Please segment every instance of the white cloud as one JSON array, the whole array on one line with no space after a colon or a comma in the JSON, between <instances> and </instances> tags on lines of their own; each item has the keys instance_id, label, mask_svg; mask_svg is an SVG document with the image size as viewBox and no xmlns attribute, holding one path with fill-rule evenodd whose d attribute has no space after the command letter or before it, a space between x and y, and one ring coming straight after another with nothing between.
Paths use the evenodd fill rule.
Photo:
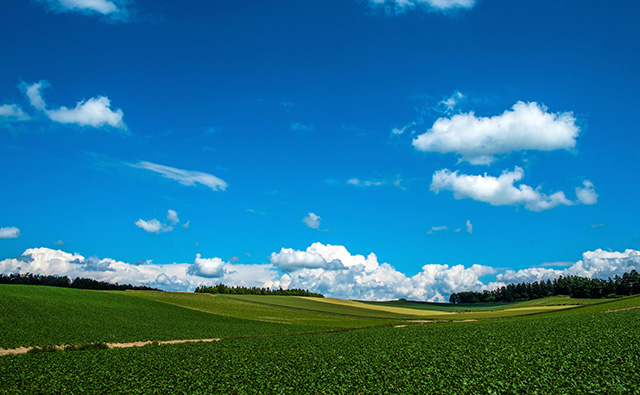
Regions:
<instances>
[{"instance_id":1,"label":"white cloud","mask_svg":"<svg viewBox=\"0 0 640 395\"><path fill-rule=\"evenodd\" d=\"M445 231L449 229L448 226L434 226L428 231L426 232L429 234L434 234L438 232Z\"/></svg>"},{"instance_id":2,"label":"white cloud","mask_svg":"<svg viewBox=\"0 0 640 395\"><path fill-rule=\"evenodd\" d=\"M347 184L357 186L367 187L372 186L381 186L386 184L386 181L376 180L361 180L357 178L352 178L347 181Z\"/></svg>"},{"instance_id":3,"label":"white cloud","mask_svg":"<svg viewBox=\"0 0 640 395\"><path fill-rule=\"evenodd\" d=\"M40 90L48 86L47 81L41 81L24 87L27 96L32 106L44 112L48 118L55 122L66 124L76 124L82 126L88 126L98 128L106 125L126 131L127 128L123 121L123 112L120 108L112 112L110 100L105 96L97 96L84 101L79 101L74 108L70 109L64 106L62 106L57 109L48 109L45 101Z\"/></svg>"},{"instance_id":4,"label":"white cloud","mask_svg":"<svg viewBox=\"0 0 640 395\"><path fill-rule=\"evenodd\" d=\"M453 112L458 103L464 98L464 96L461 92L457 91L450 96L445 98L441 101L440 100L439 105L443 108L445 112L449 114Z\"/></svg>"},{"instance_id":5,"label":"white cloud","mask_svg":"<svg viewBox=\"0 0 640 395\"><path fill-rule=\"evenodd\" d=\"M49 86L48 82L43 80L36 83L30 85L24 84L21 85L25 92L32 106L40 110L45 110L46 104L42 96L40 90Z\"/></svg>"},{"instance_id":6,"label":"white cloud","mask_svg":"<svg viewBox=\"0 0 640 395\"><path fill-rule=\"evenodd\" d=\"M3 227L5 228L0 228L0 239L19 238L21 234L19 228L15 227Z\"/></svg>"},{"instance_id":7,"label":"white cloud","mask_svg":"<svg viewBox=\"0 0 640 395\"><path fill-rule=\"evenodd\" d=\"M472 234L473 232L473 226L470 220L467 220L466 223L466 230L468 234Z\"/></svg>"},{"instance_id":8,"label":"white cloud","mask_svg":"<svg viewBox=\"0 0 640 395\"><path fill-rule=\"evenodd\" d=\"M219 258L216 257L212 258L201 258L201 254L197 254L193 265L190 266L187 271L187 274L210 278L219 278L224 276L225 272L224 267L226 263Z\"/></svg>"},{"instance_id":9,"label":"white cloud","mask_svg":"<svg viewBox=\"0 0 640 395\"><path fill-rule=\"evenodd\" d=\"M474 200L485 202L495 206L510 205L524 205L526 209L533 211L542 211L562 205L570 205L575 204L566 198L564 193L560 191L549 195L540 192L540 187L534 189L528 185L522 184L516 187L514 183L524 178L524 171L519 167L515 167L514 172L504 171L498 178L487 175L459 175L458 171L452 172L446 168L435 172L432 178L431 190L437 193L443 190L448 190L453 192L456 199L470 198Z\"/></svg>"},{"instance_id":10,"label":"white cloud","mask_svg":"<svg viewBox=\"0 0 640 395\"><path fill-rule=\"evenodd\" d=\"M179 219L178 215L176 211L169 209L171 210L168 210L167 220L173 225L177 225L179 223Z\"/></svg>"},{"instance_id":11,"label":"white cloud","mask_svg":"<svg viewBox=\"0 0 640 395\"><path fill-rule=\"evenodd\" d=\"M56 0L60 5L70 10L88 10L97 12L103 14L108 14L118 12L118 8L112 1L106 0Z\"/></svg>"},{"instance_id":12,"label":"white cloud","mask_svg":"<svg viewBox=\"0 0 640 395\"><path fill-rule=\"evenodd\" d=\"M598 197L592 182L588 180L583 181L584 188L576 187L576 193L578 200L583 204L588 205L592 205L597 203Z\"/></svg>"},{"instance_id":13,"label":"white cloud","mask_svg":"<svg viewBox=\"0 0 640 395\"><path fill-rule=\"evenodd\" d=\"M128 164L132 167L146 169L160 174L164 177L177 181L182 185L193 186L200 184L208 187L214 191L222 190L223 191L227 188L227 183L221 179L206 173L179 169L144 161L141 161L135 164Z\"/></svg>"},{"instance_id":14,"label":"white cloud","mask_svg":"<svg viewBox=\"0 0 640 395\"><path fill-rule=\"evenodd\" d=\"M273 253L270 258L272 264L288 272L281 280L287 287L308 289L333 297L364 300L396 299L401 297L418 300L445 300L443 295L460 290L481 290L484 286L478 277L493 273L494 269L486 266L474 265L468 269L460 265L450 267L446 265L424 265L422 271L412 277L408 277L387 263L378 263L376 255L372 253L367 256L350 254L344 246L326 245L315 243L303 251L284 248L278 253Z\"/></svg>"},{"instance_id":15,"label":"white cloud","mask_svg":"<svg viewBox=\"0 0 640 395\"><path fill-rule=\"evenodd\" d=\"M182 226L184 226L182 227L186 229L190 227L190 221L185 222Z\"/></svg>"},{"instance_id":16,"label":"white cloud","mask_svg":"<svg viewBox=\"0 0 640 395\"><path fill-rule=\"evenodd\" d=\"M311 212L301 220L310 228L315 229L319 229L320 227L321 217Z\"/></svg>"},{"instance_id":17,"label":"white cloud","mask_svg":"<svg viewBox=\"0 0 640 395\"><path fill-rule=\"evenodd\" d=\"M592 278L601 278L605 279L616 275L621 275L632 270L640 271L640 251L631 250L629 249L624 252L611 252L599 249L583 253L583 259L570 265L567 269L560 270L543 267L529 268L516 271L510 270L497 275L497 283L514 283L538 281L544 281L562 276L576 276ZM561 263L566 265L565 261Z\"/></svg>"},{"instance_id":18,"label":"white cloud","mask_svg":"<svg viewBox=\"0 0 640 395\"><path fill-rule=\"evenodd\" d=\"M30 117L25 113L23 111L18 105L14 104L5 104L0 106L0 117L12 120L21 121L30 119Z\"/></svg>"},{"instance_id":19,"label":"white cloud","mask_svg":"<svg viewBox=\"0 0 640 395\"><path fill-rule=\"evenodd\" d=\"M124 4L127 3L123 0L36 0L45 5L50 10L56 12L75 12L90 15L100 15L112 21L126 21L129 16L129 11Z\"/></svg>"},{"instance_id":20,"label":"white cloud","mask_svg":"<svg viewBox=\"0 0 640 395\"><path fill-rule=\"evenodd\" d=\"M27 249L19 258L0 260L0 273L32 273L37 274L67 276L71 278L80 277L86 277L108 282L124 284L144 285L172 291L193 291L197 286L208 285L219 282L231 285L266 287L277 288L281 286L280 278L282 274L276 270L269 264L258 265L224 264L223 277L204 277L215 274L219 258L206 259L197 255L194 264L183 263L161 264L153 264L149 261L144 261L131 264L107 258L100 259L96 257L86 258L77 253L71 254L63 251L46 248Z\"/></svg>"},{"instance_id":21,"label":"white cloud","mask_svg":"<svg viewBox=\"0 0 640 395\"><path fill-rule=\"evenodd\" d=\"M156 233L156 234L164 232L169 232L173 230L173 226L167 226L166 224L162 223L156 219L152 219L147 221L140 219L134 223L135 225L150 233Z\"/></svg>"},{"instance_id":22,"label":"white cloud","mask_svg":"<svg viewBox=\"0 0 640 395\"><path fill-rule=\"evenodd\" d=\"M475 3L475 0L369 0L369 3L373 6L381 6L391 13L400 13L410 9L424 9L440 11L444 11L461 8L464 9L469 9L473 7Z\"/></svg>"},{"instance_id":23,"label":"white cloud","mask_svg":"<svg viewBox=\"0 0 640 395\"><path fill-rule=\"evenodd\" d=\"M549 151L561 149L570 149L574 147L580 130L572 113L549 113L546 107L534 102L527 103L517 102L512 108L499 115L491 117L476 117L473 112L454 115L450 118L439 118L427 132L415 138L412 143L416 149L426 152L455 153L461 156L461 160L476 165L489 164L497 159L496 155L509 153L514 151L531 150Z\"/></svg>"},{"instance_id":24,"label":"white cloud","mask_svg":"<svg viewBox=\"0 0 640 395\"><path fill-rule=\"evenodd\" d=\"M107 125L120 129L126 130L123 120L123 113L120 108L113 112L110 108L110 100L104 96L98 96L87 100L78 102L75 108L69 109L63 106L58 109L45 111L48 117L53 121L66 124L76 124L82 126L89 126L97 128Z\"/></svg>"},{"instance_id":25,"label":"white cloud","mask_svg":"<svg viewBox=\"0 0 640 395\"><path fill-rule=\"evenodd\" d=\"M561 270L542 267L515 271L509 270L497 274L495 282L487 283L481 281L481 277L497 273L495 268L481 265L470 266L429 264L422 266L421 271L410 278L387 263L379 263L375 254L371 253L367 256L353 255L343 246L314 243L304 251L284 248L278 253L271 253L269 264L248 265L225 262L219 258L204 258L197 254L194 263L153 264L149 260L131 264L107 258L90 257L86 258L76 253L72 254L63 251L44 248L27 249L20 257L0 261L0 273L28 273L93 278L97 280L150 286L173 291L190 291L201 285L210 285L221 282L231 286L236 285L266 287L300 288L322 293L329 297L365 300L385 300L403 298L418 300L447 301L449 293L467 291L480 291L501 286L508 282L518 282L544 280L561 276L574 275L595 278L605 278L640 269L640 251L611 252L599 250L585 252L582 259Z\"/></svg>"}]
</instances>

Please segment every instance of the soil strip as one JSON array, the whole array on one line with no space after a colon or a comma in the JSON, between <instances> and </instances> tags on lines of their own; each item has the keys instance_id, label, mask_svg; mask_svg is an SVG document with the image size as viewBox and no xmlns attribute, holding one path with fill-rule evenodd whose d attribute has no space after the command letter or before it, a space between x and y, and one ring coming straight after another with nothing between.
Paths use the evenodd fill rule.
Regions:
<instances>
[{"instance_id":1,"label":"soil strip","mask_svg":"<svg viewBox=\"0 0 640 395\"><path fill-rule=\"evenodd\" d=\"M109 349L120 348L142 347L153 344L161 345L170 344L195 343L202 342L211 342L220 341L220 338L210 338L206 339L184 339L178 340L156 341L144 341L125 343L105 343ZM35 347L18 347L20 348L8 349L0 349L0 356L21 354L25 354ZM66 346L53 346L57 349L63 351Z\"/></svg>"}]
</instances>

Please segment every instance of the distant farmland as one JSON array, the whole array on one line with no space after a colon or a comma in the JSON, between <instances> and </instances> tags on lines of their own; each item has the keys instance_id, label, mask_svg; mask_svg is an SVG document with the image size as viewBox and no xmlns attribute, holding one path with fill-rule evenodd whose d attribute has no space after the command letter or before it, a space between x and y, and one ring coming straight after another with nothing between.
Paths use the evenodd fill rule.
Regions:
<instances>
[{"instance_id":1,"label":"distant farmland","mask_svg":"<svg viewBox=\"0 0 640 395\"><path fill-rule=\"evenodd\" d=\"M53 346L99 344L104 348L58 352L34 352L0 357L0 393L307 393L450 393L454 394L503 393L573 394L578 393L640 393L640 295L618 299L584 300L555 297L520 303L466 306L395 301L375 303L287 296L219 295L141 291L99 291L3 284L0 288L0 349L37 346L44 350ZM107 349L107 343L156 342L140 347ZM206 343L158 344L167 340L216 339Z\"/></svg>"}]
</instances>

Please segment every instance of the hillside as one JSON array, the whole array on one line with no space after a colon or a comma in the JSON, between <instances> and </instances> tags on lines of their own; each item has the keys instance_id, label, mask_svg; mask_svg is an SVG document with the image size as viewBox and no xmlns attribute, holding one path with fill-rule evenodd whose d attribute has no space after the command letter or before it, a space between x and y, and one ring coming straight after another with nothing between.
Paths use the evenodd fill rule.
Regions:
<instances>
[{"instance_id":1,"label":"hillside","mask_svg":"<svg viewBox=\"0 0 640 395\"><path fill-rule=\"evenodd\" d=\"M221 341L118 349L36 353L0 357L0 393L118 392L123 393L439 393L473 394L478 393L634 393L640 390L640 295L612 300L575 300L559 297L499 306L489 311L446 312L446 305L412 308L408 302L367 303L344 300L270 296L240 296L134 291L92 291L22 286L4 286L0 288L0 322L2 347L106 341L160 340L221 337Z\"/></svg>"}]
</instances>

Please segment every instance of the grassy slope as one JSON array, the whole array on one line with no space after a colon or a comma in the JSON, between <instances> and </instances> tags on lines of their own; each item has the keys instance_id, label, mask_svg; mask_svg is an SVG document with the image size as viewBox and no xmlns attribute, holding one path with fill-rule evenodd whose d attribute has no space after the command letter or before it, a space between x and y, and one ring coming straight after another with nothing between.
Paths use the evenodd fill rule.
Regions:
<instances>
[{"instance_id":1,"label":"grassy slope","mask_svg":"<svg viewBox=\"0 0 640 395\"><path fill-rule=\"evenodd\" d=\"M346 328L376 326L398 322L402 318L391 314L374 314L368 315L364 312L354 309L347 314L339 309L327 309L317 308L314 302L295 297L285 296L222 295L137 291L129 292L138 297L192 309L231 317L277 323L307 325L317 326L327 328Z\"/></svg>"},{"instance_id":2,"label":"grassy slope","mask_svg":"<svg viewBox=\"0 0 640 395\"><path fill-rule=\"evenodd\" d=\"M98 291L22 285L0 285L0 348L54 344L97 342L123 342L147 340L160 340L223 337L275 333L310 331L319 328L307 325L282 325L207 313L137 297L133 293L118 291Z\"/></svg>"},{"instance_id":3,"label":"grassy slope","mask_svg":"<svg viewBox=\"0 0 640 395\"><path fill-rule=\"evenodd\" d=\"M355 332L228 340L210 344L191 344L133 349L84 351L64 353L9 356L0 359L0 392L9 393L76 392L105 393L109 392L132 393L416 393L468 394L485 393L534 393L557 394L594 393L613 394L640 393L640 308L609 313L603 311L640 306L640 296L611 302L535 316L461 323L440 323L364 330Z\"/></svg>"}]
</instances>

